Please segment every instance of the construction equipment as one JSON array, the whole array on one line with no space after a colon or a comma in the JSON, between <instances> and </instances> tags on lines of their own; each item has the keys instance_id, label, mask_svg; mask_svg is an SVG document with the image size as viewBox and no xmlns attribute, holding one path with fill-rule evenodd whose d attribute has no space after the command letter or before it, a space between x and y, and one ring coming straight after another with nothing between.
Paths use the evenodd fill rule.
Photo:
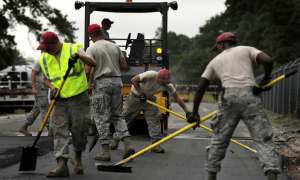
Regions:
<instances>
[{"instance_id":1,"label":"construction equipment","mask_svg":"<svg viewBox=\"0 0 300 180\"><path fill-rule=\"evenodd\" d=\"M116 42L116 43L122 50L127 63L128 69L120 71L123 84L122 92L124 100L130 91L132 86L131 79L135 76L148 70L159 71L164 68L169 70L169 55L167 47L167 43L168 39L167 35L168 31L167 27L168 25L168 10L170 9L177 10L177 5L176 1L170 3L164 2L129 2L131 3L123 2L89 2L87 1L83 2L75 1L75 9L85 8L85 35L84 33L85 40L84 47L86 50L89 46L89 36L87 32L90 23L91 15L97 12L103 17L110 17L109 13L120 14L120 19L124 17L124 14L135 13L139 13L139 17L145 14L154 13L159 13L161 18L161 38L157 39L146 39L144 33L137 33L136 39L132 39L133 35L129 32L127 38L122 39L118 38L113 38L114 34L110 34L110 39ZM136 134L148 132L145 119L143 112L141 112L136 118L136 120L129 129L131 134L138 133ZM170 104L169 99L169 95L166 91L155 95L157 98L157 103L169 109ZM168 127L168 119L169 113L165 111L161 110L161 130L163 134ZM132 23L135 19L128 19L128 23ZM130 54L126 52L127 48L130 49ZM127 26L126 30L130 31L130 30L130 26ZM131 29L133 32L137 29ZM120 42L123 44L118 44Z\"/></svg>"},{"instance_id":2,"label":"construction equipment","mask_svg":"<svg viewBox=\"0 0 300 180\"><path fill-rule=\"evenodd\" d=\"M52 102L46 116L45 117L37 135L37 136L32 146L27 146L23 148L23 150L19 171L34 171L36 168L37 158L38 154L38 150L39 148L35 146L37 143L42 133L43 129L50 114L59 96L61 90L69 74L71 69L74 65L73 63L73 66L69 64L69 66L57 92L56 91L55 97L52 101ZM75 61L77 61L77 59L72 59Z\"/></svg>"},{"instance_id":3,"label":"construction equipment","mask_svg":"<svg viewBox=\"0 0 300 180\"><path fill-rule=\"evenodd\" d=\"M107 165L105 164L99 163L95 163L96 166L99 171L120 172L125 172L130 173L132 172L131 167L126 166L130 161L139 156L150 150L159 145L165 142L182 133L188 130L196 125L196 122L193 123L181 129L153 144L136 153L122 161L112 164ZM215 113L216 112L214 112L202 118L201 121L202 122L212 117Z\"/></svg>"}]
</instances>

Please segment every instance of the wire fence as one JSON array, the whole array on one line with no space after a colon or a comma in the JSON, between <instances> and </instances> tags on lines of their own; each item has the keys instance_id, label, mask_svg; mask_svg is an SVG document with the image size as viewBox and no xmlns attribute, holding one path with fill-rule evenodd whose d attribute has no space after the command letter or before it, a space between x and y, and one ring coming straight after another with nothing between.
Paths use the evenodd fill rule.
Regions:
<instances>
[{"instance_id":1,"label":"wire fence","mask_svg":"<svg viewBox=\"0 0 300 180\"><path fill-rule=\"evenodd\" d=\"M271 76L273 80L294 70L298 70L299 72L273 85L270 91L262 92L263 103L264 107L268 110L279 114L291 116L294 118L300 118L300 111L299 104L300 90L299 86L300 82L300 78L299 74L300 70L300 58L297 59L277 68L273 69ZM259 83L265 75L263 74L256 78L256 82Z\"/></svg>"}]
</instances>

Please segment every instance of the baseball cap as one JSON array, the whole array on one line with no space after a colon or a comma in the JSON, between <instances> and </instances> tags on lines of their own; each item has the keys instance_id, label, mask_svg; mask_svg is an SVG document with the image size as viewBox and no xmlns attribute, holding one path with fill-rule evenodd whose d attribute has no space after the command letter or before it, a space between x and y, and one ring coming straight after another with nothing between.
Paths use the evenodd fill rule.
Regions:
<instances>
[{"instance_id":1,"label":"baseball cap","mask_svg":"<svg viewBox=\"0 0 300 180\"><path fill-rule=\"evenodd\" d=\"M162 80L168 82L166 83L171 83L171 76L170 71L167 70L167 69L163 69L158 72L158 77Z\"/></svg>"},{"instance_id":2,"label":"baseball cap","mask_svg":"<svg viewBox=\"0 0 300 180\"><path fill-rule=\"evenodd\" d=\"M101 31L102 30L100 25L96 24L91 24L88 28L88 30L89 34L99 31Z\"/></svg>"},{"instance_id":3,"label":"baseball cap","mask_svg":"<svg viewBox=\"0 0 300 180\"><path fill-rule=\"evenodd\" d=\"M104 18L101 23L102 25L113 24L114 22L115 21L111 21L107 18Z\"/></svg>"},{"instance_id":4,"label":"baseball cap","mask_svg":"<svg viewBox=\"0 0 300 180\"><path fill-rule=\"evenodd\" d=\"M48 31L43 34L42 35L40 38L40 44L37 48L37 50L40 50L45 51L49 44L53 42L58 39L57 34L54 33L50 31Z\"/></svg>"},{"instance_id":5,"label":"baseball cap","mask_svg":"<svg viewBox=\"0 0 300 180\"><path fill-rule=\"evenodd\" d=\"M223 41L230 40L228 41L233 41L237 42L237 40L235 36L231 33L229 32L224 32L226 33L222 33L221 36L220 34L216 40L216 44L215 45L212 49L214 51L217 46L218 43Z\"/></svg>"}]
</instances>

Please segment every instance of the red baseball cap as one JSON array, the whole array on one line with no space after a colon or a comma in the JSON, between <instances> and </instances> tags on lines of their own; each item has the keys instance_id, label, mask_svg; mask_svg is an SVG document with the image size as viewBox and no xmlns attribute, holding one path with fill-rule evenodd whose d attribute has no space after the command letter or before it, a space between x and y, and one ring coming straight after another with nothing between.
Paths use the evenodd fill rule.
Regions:
<instances>
[{"instance_id":1,"label":"red baseball cap","mask_svg":"<svg viewBox=\"0 0 300 180\"><path fill-rule=\"evenodd\" d=\"M218 43L223 41L230 40L228 41L233 41L237 42L237 40L235 36L231 33L229 32L224 32L226 33L222 33L221 36L220 34L216 40L216 44L215 45L212 49L214 51L215 51L215 47L216 48Z\"/></svg>"},{"instance_id":2,"label":"red baseball cap","mask_svg":"<svg viewBox=\"0 0 300 180\"><path fill-rule=\"evenodd\" d=\"M157 77L164 81L168 82L166 83L171 83L171 76L170 71L167 70L167 69L163 69L158 72L158 76Z\"/></svg>"},{"instance_id":3,"label":"red baseball cap","mask_svg":"<svg viewBox=\"0 0 300 180\"><path fill-rule=\"evenodd\" d=\"M111 21L107 18L104 18L101 23L102 25L113 24L114 22L115 21Z\"/></svg>"},{"instance_id":4,"label":"red baseball cap","mask_svg":"<svg viewBox=\"0 0 300 180\"><path fill-rule=\"evenodd\" d=\"M99 31L103 30L102 29L100 25L96 24L91 24L88 28L88 30L89 34Z\"/></svg>"},{"instance_id":5,"label":"red baseball cap","mask_svg":"<svg viewBox=\"0 0 300 180\"><path fill-rule=\"evenodd\" d=\"M45 32L44 35L43 33L40 39L40 44L37 48L37 50L40 50L45 51L49 44L53 42L58 39L57 34L56 34L52 32L48 31L49 32Z\"/></svg>"}]
</instances>

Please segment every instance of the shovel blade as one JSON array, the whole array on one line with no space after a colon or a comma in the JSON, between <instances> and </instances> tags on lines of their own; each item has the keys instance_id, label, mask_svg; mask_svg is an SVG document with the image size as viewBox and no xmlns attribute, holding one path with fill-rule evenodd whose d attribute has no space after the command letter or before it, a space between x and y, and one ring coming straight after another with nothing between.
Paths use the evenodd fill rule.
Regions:
<instances>
[{"instance_id":1,"label":"shovel blade","mask_svg":"<svg viewBox=\"0 0 300 180\"><path fill-rule=\"evenodd\" d=\"M19 169L19 171L33 171L37 168L36 167L38 152L39 147L31 147L27 146L23 148L23 150L22 157Z\"/></svg>"},{"instance_id":2,"label":"shovel blade","mask_svg":"<svg viewBox=\"0 0 300 180\"><path fill-rule=\"evenodd\" d=\"M94 164L97 166L98 171L114 172L130 173L132 173L132 167L125 166L121 165L107 165L98 163Z\"/></svg>"}]
</instances>

